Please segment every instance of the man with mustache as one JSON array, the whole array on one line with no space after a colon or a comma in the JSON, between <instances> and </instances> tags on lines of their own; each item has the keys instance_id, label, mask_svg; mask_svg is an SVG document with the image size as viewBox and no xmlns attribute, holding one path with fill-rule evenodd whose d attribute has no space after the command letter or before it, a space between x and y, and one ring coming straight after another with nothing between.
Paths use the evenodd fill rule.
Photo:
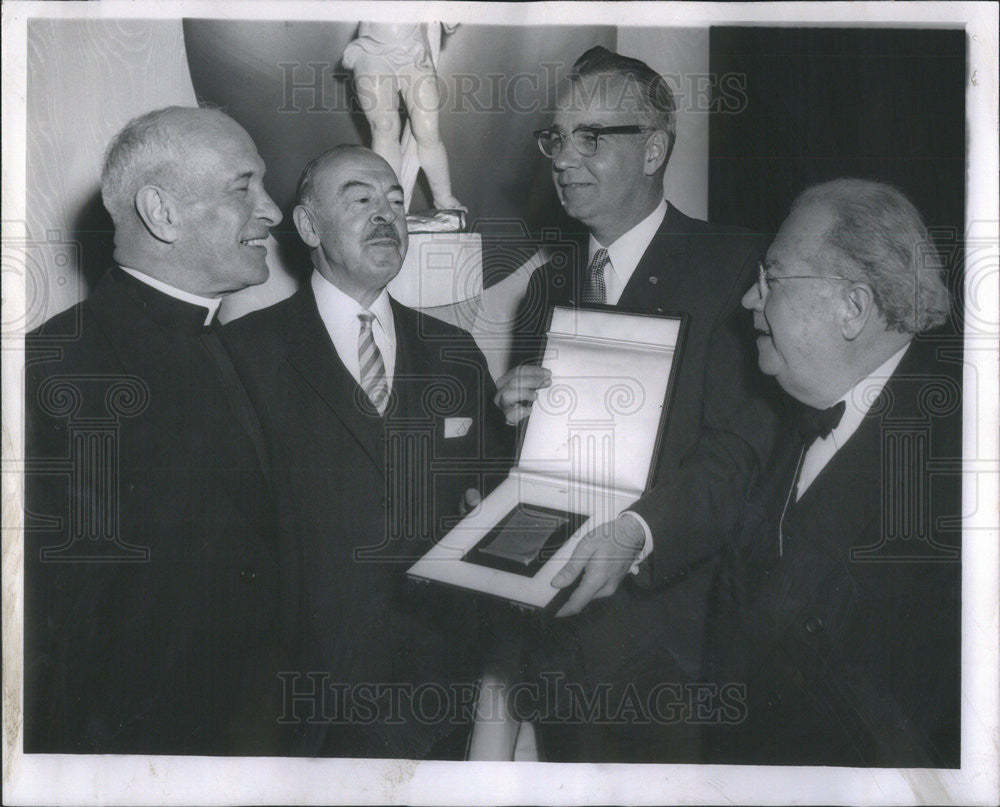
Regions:
<instances>
[{"instance_id":1,"label":"man with mustache","mask_svg":"<svg viewBox=\"0 0 1000 807\"><path fill-rule=\"evenodd\" d=\"M280 754L280 633L268 466L259 422L219 337L216 315L223 295L267 280L265 240L283 216L262 185L265 167L249 134L235 121L216 110L172 107L147 113L128 123L111 142L102 173L100 194L114 224L114 265L83 302L48 321L26 338L25 731L25 751L73 753Z\"/></svg>"},{"instance_id":2,"label":"man with mustache","mask_svg":"<svg viewBox=\"0 0 1000 807\"><path fill-rule=\"evenodd\" d=\"M746 504L713 593L706 654L708 681L742 687L741 707L713 726L703 748L711 762L906 767L956 767L960 764L961 488L961 338L925 333L947 321L950 303L937 255L918 212L898 189L867 180L841 179L810 188L798 197L760 267L758 284L744 295L743 306L753 311L761 371L774 377L791 398L772 462Z\"/></svg>"},{"instance_id":3,"label":"man with mustache","mask_svg":"<svg viewBox=\"0 0 1000 807\"><path fill-rule=\"evenodd\" d=\"M495 391L484 358L467 332L398 304L385 289L400 270L408 246L402 187L386 160L366 148L342 145L317 157L306 166L299 182L293 218L299 235L310 249L314 273L292 298L229 324L225 332L238 368L259 412L275 468L284 598L294 650L294 671L286 679L286 717L299 727L300 753L342 756L462 759L480 661L477 656L477 611L465 596L407 581L404 571L457 521L459 505L468 489L495 486L507 473L512 448L507 428L491 401Z\"/></svg>"}]
</instances>

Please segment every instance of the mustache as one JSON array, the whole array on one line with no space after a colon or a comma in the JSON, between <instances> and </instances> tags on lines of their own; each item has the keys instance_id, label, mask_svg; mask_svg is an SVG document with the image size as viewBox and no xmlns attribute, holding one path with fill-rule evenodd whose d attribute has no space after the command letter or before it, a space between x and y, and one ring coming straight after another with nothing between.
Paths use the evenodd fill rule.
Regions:
<instances>
[{"instance_id":1,"label":"mustache","mask_svg":"<svg viewBox=\"0 0 1000 807\"><path fill-rule=\"evenodd\" d=\"M388 224L383 223L376 226L368 237L368 241L390 239L399 245L400 241L399 235L393 226Z\"/></svg>"}]
</instances>

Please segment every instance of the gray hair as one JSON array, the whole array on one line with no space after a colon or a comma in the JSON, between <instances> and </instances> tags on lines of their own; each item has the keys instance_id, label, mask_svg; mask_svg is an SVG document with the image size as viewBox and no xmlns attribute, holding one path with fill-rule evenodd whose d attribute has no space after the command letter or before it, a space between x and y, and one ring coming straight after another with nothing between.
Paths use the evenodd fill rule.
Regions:
<instances>
[{"instance_id":1,"label":"gray hair","mask_svg":"<svg viewBox=\"0 0 1000 807\"><path fill-rule=\"evenodd\" d=\"M121 225L134 206L136 192L145 185L156 185L181 193L187 191L190 178L182 160L184 145L192 129L200 129L196 115L201 109L223 115L217 109L171 106L148 112L129 121L112 140L105 155L101 179L102 201L116 225Z\"/></svg>"},{"instance_id":2,"label":"gray hair","mask_svg":"<svg viewBox=\"0 0 1000 807\"><path fill-rule=\"evenodd\" d=\"M576 60L568 77L570 81L577 82L582 78L607 75L617 78L629 88L636 88L639 114L646 124L666 132L669 140L667 156L668 161L676 139L676 104L673 93L664 78L641 60L621 55L601 46L596 46L589 49Z\"/></svg>"},{"instance_id":3,"label":"gray hair","mask_svg":"<svg viewBox=\"0 0 1000 807\"><path fill-rule=\"evenodd\" d=\"M340 144L331 148L310 160L304 168L299 178L296 189L295 204L300 205L306 204L315 200L315 177L327 164L343 154L355 151L361 151L367 153L375 153L359 144Z\"/></svg>"},{"instance_id":4,"label":"gray hair","mask_svg":"<svg viewBox=\"0 0 1000 807\"><path fill-rule=\"evenodd\" d=\"M942 275L942 262L918 211L902 192L888 184L845 177L808 188L793 201L792 211L812 203L824 203L834 215L834 222L823 240L828 249L812 258L829 270L845 260L858 270L873 291L875 302L889 329L907 333L919 333L943 324L949 315L949 293Z\"/></svg>"}]
</instances>

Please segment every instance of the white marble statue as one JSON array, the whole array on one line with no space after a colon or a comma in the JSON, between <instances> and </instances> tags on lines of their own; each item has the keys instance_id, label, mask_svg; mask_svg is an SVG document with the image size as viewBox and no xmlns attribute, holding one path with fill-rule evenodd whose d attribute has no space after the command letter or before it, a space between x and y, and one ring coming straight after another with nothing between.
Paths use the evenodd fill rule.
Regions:
<instances>
[{"instance_id":1,"label":"white marble statue","mask_svg":"<svg viewBox=\"0 0 1000 807\"><path fill-rule=\"evenodd\" d=\"M352 71L360 104L372 130L372 149L384 157L400 178L408 208L418 171L422 166L431 189L434 208L466 210L452 192L447 153L439 131L440 97L436 67L442 29L449 35L458 27L437 22L409 24L361 22L357 37L348 44L343 55L343 64ZM406 127L401 127L399 96L405 104L408 120Z\"/></svg>"}]
</instances>

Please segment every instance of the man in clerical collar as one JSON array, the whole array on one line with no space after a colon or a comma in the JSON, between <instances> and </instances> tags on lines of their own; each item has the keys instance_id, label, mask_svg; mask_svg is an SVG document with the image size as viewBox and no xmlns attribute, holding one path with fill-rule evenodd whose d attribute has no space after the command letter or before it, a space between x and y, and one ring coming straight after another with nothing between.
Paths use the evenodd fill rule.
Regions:
<instances>
[{"instance_id":1,"label":"man in clerical collar","mask_svg":"<svg viewBox=\"0 0 1000 807\"><path fill-rule=\"evenodd\" d=\"M26 342L25 721L25 749L30 752L213 754L270 754L283 750L278 671L283 668L268 461L258 420L213 324L222 296L267 279L265 240L282 216L262 185L265 167L251 138L237 122L217 110L173 107L152 111L129 122L110 143L101 177L102 198L115 226L115 262L87 299L28 334Z\"/></svg>"},{"instance_id":2,"label":"man in clerical collar","mask_svg":"<svg viewBox=\"0 0 1000 807\"><path fill-rule=\"evenodd\" d=\"M961 476L940 467L961 457L961 342L938 335L920 338L947 320L950 301L935 251L917 209L896 189L871 181L844 178L810 188L798 197L760 267L758 282L744 297L743 305L753 311L760 365L804 409L787 419L771 464L748 500L714 593L706 650L706 680L732 686L733 715L713 726L704 743L705 759L712 762L907 767L958 767L959 761L961 576L960 559Z\"/></svg>"},{"instance_id":3,"label":"man in clerical collar","mask_svg":"<svg viewBox=\"0 0 1000 807\"><path fill-rule=\"evenodd\" d=\"M291 298L228 324L223 334L259 413L273 462L286 609L294 648L286 694L287 718L297 727L299 753L330 756L463 759L477 682L482 671L476 605L464 593L408 582L405 571L458 521L458 512L468 489L489 490L505 478L511 463L512 435L492 401L495 389L484 357L468 332L397 303L385 288L400 270L408 245L402 187L386 160L366 148L344 144L317 157L304 167L292 219L310 253L313 273Z\"/></svg>"},{"instance_id":4,"label":"man in clerical collar","mask_svg":"<svg viewBox=\"0 0 1000 807\"><path fill-rule=\"evenodd\" d=\"M564 674L566 683L593 695L613 681L612 702L622 702L633 687L644 701L666 686L677 688L696 680L711 562L736 518L742 496L769 456L775 420L752 363L750 320L738 303L752 282L765 244L760 237L740 229L692 219L664 198L664 176L676 135L676 103L667 82L644 62L596 46L580 56L560 89L552 125L535 133L538 148L549 161L558 202L585 230L575 255L556 255L531 276L515 335L515 356L521 363L498 381L498 403L511 424L527 415L538 388L549 383L548 371L537 365L544 339L545 314L549 305L607 305L649 313L685 313L689 317L676 382L658 453L654 486L626 511L586 534L553 584L564 588L580 581L557 615L563 618L544 625L529 643L529 665L537 676L553 670ZM551 761L666 761L694 753L697 727L680 721L620 720L613 709L588 721L565 720L555 713L540 717L546 756Z\"/></svg>"}]
</instances>

